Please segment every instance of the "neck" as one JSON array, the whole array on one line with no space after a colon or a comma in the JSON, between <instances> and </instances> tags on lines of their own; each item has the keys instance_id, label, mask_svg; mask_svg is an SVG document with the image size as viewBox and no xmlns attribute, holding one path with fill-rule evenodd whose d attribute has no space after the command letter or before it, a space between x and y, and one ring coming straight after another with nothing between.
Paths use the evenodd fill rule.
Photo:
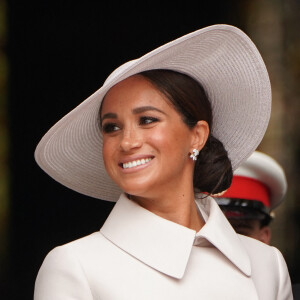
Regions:
<instances>
[{"instance_id":1,"label":"neck","mask_svg":"<svg viewBox=\"0 0 300 300\"><path fill-rule=\"evenodd\" d=\"M131 196L131 199L146 209L163 218L194 230L198 232L203 226L204 222L198 212L196 204L194 200L194 196L193 189L190 189L190 191L183 193L168 192L164 195L159 195L159 197L144 198L144 197Z\"/></svg>"}]
</instances>

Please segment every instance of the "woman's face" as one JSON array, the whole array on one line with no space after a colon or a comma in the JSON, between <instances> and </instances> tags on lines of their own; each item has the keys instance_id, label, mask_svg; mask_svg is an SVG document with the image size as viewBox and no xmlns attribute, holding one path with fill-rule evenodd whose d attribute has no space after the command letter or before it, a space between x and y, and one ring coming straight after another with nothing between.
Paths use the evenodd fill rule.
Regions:
<instances>
[{"instance_id":1,"label":"woman's face","mask_svg":"<svg viewBox=\"0 0 300 300\"><path fill-rule=\"evenodd\" d=\"M111 88L105 97L101 112L101 123L103 138L103 157L106 169L110 176L123 191L134 196L147 197L155 196L158 192L162 193L185 184L191 184L193 175L193 163L189 156L194 138L193 129L189 129L183 122L180 115L173 107L164 95L139 74L126 79Z\"/></svg>"}]
</instances>

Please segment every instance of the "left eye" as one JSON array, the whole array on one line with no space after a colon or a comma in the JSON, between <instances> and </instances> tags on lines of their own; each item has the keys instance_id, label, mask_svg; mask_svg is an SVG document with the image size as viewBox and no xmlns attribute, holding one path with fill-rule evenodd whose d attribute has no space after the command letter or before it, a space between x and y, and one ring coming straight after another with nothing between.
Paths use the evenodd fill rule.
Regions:
<instances>
[{"instance_id":1,"label":"left eye","mask_svg":"<svg viewBox=\"0 0 300 300\"><path fill-rule=\"evenodd\" d=\"M107 123L103 125L102 128L104 133L111 133L116 131L120 129L118 125L113 123Z\"/></svg>"},{"instance_id":2,"label":"left eye","mask_svg":"<svg viewBox=\"0 0 300 300\"><path fill-rule=\"evenodd\" d=\"M139 124L141 125L145 125L149 124L160 121L156 118L154 117L150 117L146 116L144 117L140 117L140 119Z\"/></svg>"}]
</instances>

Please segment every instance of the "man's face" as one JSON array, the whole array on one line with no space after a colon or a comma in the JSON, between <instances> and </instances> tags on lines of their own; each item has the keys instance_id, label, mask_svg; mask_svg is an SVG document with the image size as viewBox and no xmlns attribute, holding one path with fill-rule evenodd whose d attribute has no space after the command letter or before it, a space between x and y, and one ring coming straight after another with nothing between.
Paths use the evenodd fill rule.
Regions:
<instances>
[{"instance_id":1,"label":"man's face","mask_svg":"<svg viewBox=\"0 0 300 300\"><path fill-rule=\"evenodd\" d=\"M260 220L254 219L230 219L229 217L229 221L237 233L251 237L261 241L267 244L271 243L270 242L271 236L271 231L269 226L265 226L261 227L260 222Z\"/></svg>"}]
</instances>

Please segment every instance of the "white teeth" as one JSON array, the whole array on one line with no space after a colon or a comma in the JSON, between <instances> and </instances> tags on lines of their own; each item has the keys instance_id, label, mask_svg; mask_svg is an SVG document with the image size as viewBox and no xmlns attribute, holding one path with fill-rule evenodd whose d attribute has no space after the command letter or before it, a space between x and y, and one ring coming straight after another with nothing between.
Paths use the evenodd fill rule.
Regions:
<instances>
[{"instance_id":1,"label":"white teeth","mask_svg":"<svg viewBox=\"0 0 300 300\"><path fill-rule=\"evenodd\" d=\"M136 160L131 162L125 163L123 164L123 168L125 169L134 167L145 164L152 160L152 158L145 158L147 159Z\"/></svg>"}]
</instances>

